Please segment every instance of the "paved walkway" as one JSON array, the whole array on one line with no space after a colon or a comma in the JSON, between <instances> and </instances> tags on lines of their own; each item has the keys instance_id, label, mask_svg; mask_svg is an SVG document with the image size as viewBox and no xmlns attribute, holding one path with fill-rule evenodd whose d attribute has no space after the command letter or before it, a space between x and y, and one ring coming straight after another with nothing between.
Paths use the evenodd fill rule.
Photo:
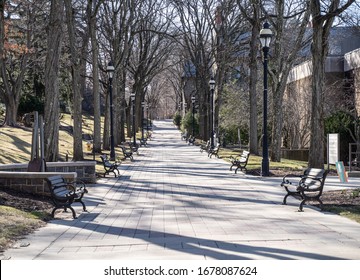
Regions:
<instances>
[{"instance_id":1,"label":"paved walkway","mask_svg":"<svg viewBox=\"0 0 360 280\"><path fill-rule=\"evenodd\" d=\"M305 212L297 213L298 201L289 198L289 206L280 205L285 191L279 186L280 178L259 178L229 171L229 164L220 159L209 159L206 154L201 154L198 147L186 145L170 121L156 121L152 139L148 146L141 149L134 162L127 161L122 166L122 176L118 178L106 178L99 180L98 184L89 187L89 194L86 201L90 213L81 213L81 207L75 209L80 215L77 220L72 220L70 213L58 213L58 218L25 239L31 245L8 250L4 256L15 260L102 259L125 259L129 260L150 259L161 259L165 260L182 259L190 260L221 259L360 259L360 225L345 218L328 213L323 213L311 207L305 206ZM329 178L325 188L338 187L337 178Z\"/></svg>"}]
</instances>

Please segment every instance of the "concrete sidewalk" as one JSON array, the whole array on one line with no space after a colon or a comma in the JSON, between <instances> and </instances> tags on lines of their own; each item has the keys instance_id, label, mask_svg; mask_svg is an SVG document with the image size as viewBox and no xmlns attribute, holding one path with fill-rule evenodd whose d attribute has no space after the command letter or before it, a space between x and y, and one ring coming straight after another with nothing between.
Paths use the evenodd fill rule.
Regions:
<instances>
[{"instance_id":1,"label":"concrete sidewalk","mask_svg":"<svg viewBox=\"0 0 360 280\"><path fill-rule=\"evenodd\" d=\"M122 166L122 177L100 179L96 185L90 187L86 202L89 213L81 213L81 207L75 208L79 215L78 220L72 220L70 213L58 213L58 218L25 239L30 245L26 247L12 248L4 253L5 257L15 260L102 259L126 260L155 259L169 260L180 259L263 259L360 259L360 224L339 216L319 211L314 207L305 206L305 212L297 212L299 202L289 197L289 205L280 205L285 192L279 185L282 178L262 178L229 172L229 164L220 159L210 159L195 146L189 146L180 139L180 134L169 121L156 121L152 139L147 147L143 147L134 162L125 162ZM337 182L338 178L328 178L324 189L343 187ZM351 186L359 186L357 179L351 177Z\"/></svg>"}]
</instances>

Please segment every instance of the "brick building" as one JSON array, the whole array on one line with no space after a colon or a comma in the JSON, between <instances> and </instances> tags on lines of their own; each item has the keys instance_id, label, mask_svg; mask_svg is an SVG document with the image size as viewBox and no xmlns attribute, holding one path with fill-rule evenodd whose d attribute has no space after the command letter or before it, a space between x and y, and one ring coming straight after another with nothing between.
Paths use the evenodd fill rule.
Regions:
<instances>
[{"instance_id":1,"label":"brick building","mask_svg":"<svg viewBox=\"0 0 360 280\"><path fill-rule=\"evenodd\" d=\"M341 27L332 30L329 40L329 54L326 60L325 69L326 75L325 79L324 110L325 118L340 110L345 111L351 111L356 117L360 117L360 29ZM285 94L284 111L284 128L283 147L289 149L308 149L310 142L311 92L311 87L312 63L310 59L292 68L290 73ZM348 143L346 143L347 147L341 147L345 150L348 149ZM310 53L308 49L307 55Z\"/></svg>"}]
</instances>

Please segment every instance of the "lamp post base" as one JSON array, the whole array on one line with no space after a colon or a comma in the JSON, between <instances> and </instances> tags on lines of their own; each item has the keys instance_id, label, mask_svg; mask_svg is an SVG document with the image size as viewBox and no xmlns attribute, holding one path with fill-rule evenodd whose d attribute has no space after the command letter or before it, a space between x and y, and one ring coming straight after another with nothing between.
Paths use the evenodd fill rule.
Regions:
<instances>
[{"instance_id":1,"label":"lamp post base","mask_svg":"<svg viewBox=\"0 0 360 280\"><path fill-rule=\"evenodd\" d=\"M110 155L110 160L113 160L111 161L115 160L115 151L114 144L114 140L111 140Z\"/></svg>"},{"instance_id":2,"label":"lamp post base","mask_svg":"<svg viewBox=\"0 0 360 280\"><path fill-rule=\"evenodd\" d=\"M269 176L269 161L268 159L264 159L263 157L262 161L261 170L261 176L265 177Z\"/></svg>"}]
</instances>

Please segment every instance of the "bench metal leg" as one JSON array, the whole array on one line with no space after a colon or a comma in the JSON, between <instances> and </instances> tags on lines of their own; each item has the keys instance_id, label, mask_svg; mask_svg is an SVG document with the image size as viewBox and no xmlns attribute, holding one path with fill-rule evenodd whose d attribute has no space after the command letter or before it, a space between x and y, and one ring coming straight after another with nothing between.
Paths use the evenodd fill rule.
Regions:
<instances>
[{"instance_id":1,"label":"bench metal leg","mask_svg":"<svg viewBox=\"0 0 360 280\"><path fill-rule=\"evenodd\" d=\"M306 201L306 199L303 199L300 204L299 206L299 210L297 211L302 212L303 212L303 207Z\"/></svg>"},{"instance_id":2,"label":"bench metal leg","mask_svg":"<svg viewBox=\"0 0 360 280\"><path fill-rule=\"evenodd\" d=\"M323 203L320 199L319 197L312 197L310 198L304 198L301 202L299 208L299 212L303 212L303 207L306 203L306 201L310 200L314 200L318 201L320 205L320 208L322 211L323 207Z\"/></svg>"},{"instance_id":3,"label":"bench metal leg","mask_svg":"<svg viewBox=\"0 0 360 280\"><path fill-rule=\"evenodd\" d=\"M67 208L69 208L71 210L73 217L73 219L77 219L76 214L76 213L72 207L70 206L62 206L60 207L56 207L53 209L51 214L52 218L55 218L55 211L59 209L64 209L64 212L67 212Z\"/></svg>"},{"instance_id":4,"label":"bench metal leg","mask_svg":"<svg viewBox=\"0 0 360 280\"><path fill-rule=\"evenodd\" d=\"M74 202L78 202L82 205L84 213L85 212L87 212L86 207L83 201L81 200L77 200Z\"/></svg>"},{"instance_id":5,"label":"bench metal leg","mask_svg":"<svg viewBox=\"0 0 360 280\"><path fill-rule=\"evenodd\" d=\"M289 192L288 194L285 195L283 201L283 203L281 204L285 205L288 203L286 201L288 196L290 196Z\"/></svg>"},{"instance_id":6,"label":"bench metal leg","mask_svg":"<svg viewBox=\"0 0 360 280\"><path fill-rule=\"evenodd\" d=\"M71 207L69 207L72 212L73 218L73 219L77 219L76 214L74 209L70 206Z\"/></svg>"},{"instance_id":7,"label":"bench metal leg","mask_svg":"<svg viewBox=\"0 0 360 280\"><path fill-rule=\"evenodd\" d=\"M106 175L110 175L110 173L111 171L114 175L116 179L117 175L115 171L113 170L107 170L109 171L105 171L103 176L105 179ZM120 175L119 171L117 170L119 175Z\"/></svg>"},{"instance_id":8,"label":"bench metal leg","mask_svg":"<svg viewBox=\"0 0 360 280\"><path fill-rule=\"evenodd\" d=\"M73 215L73 219L77 219L75 211L71 206L70 209L71 210Z\"/></svg>"},{"instance_id":9,"label":"bench metal leg","mask_svg":"<svg viewBox=\"0 0 360 280\"><path fill-rule=\"evenodd\" d=\"M323 202L319 199L321 198L317 198L315 199L319 202L320 206L320 209L323 210Z\"/></svg>"},{"instance_id":10,"label":"bench metal leg","mask_svg":"<svg viewBox=\"0 0 360 280\"><path fill-rule=\"evenodd\" d=\"M51 216L53 219L55 215L55 212L58 208L59 210L59 207L55 207L52 211Z\"/></svg>"}]
</instances>

